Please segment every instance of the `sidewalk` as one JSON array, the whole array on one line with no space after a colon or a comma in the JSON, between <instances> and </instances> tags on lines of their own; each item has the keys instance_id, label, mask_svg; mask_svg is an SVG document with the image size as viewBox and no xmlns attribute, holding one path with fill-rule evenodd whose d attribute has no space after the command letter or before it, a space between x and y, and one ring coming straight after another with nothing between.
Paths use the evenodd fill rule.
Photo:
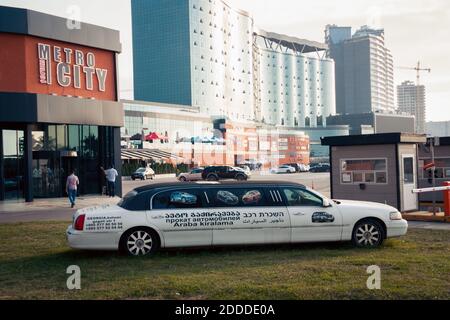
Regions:
<instances>
[{"instance_id":1,"label":"sidewalk","mask_svg":"<svg viewBox=\"0 0 450 320\"><path fill-rule=\"evenodd\" d=\"M120 199L117 197L113 198L97 196L85 196L77 198L77 202L75 208L71 209L67 198L47 199L38 199L31 203L27 203L23 201L10 201L0 202L0 224L9 223L43 221L64 221L71 222L74 212L78 209L91 206L107 204L114 204L118 203Z\"/></svg>"},{"instance_id":2,"label":"sidewalk","mask_svg":"<svg viewBox=\"0 0 450 320\"><path fill-rule=\"evenodd\" d=\"M450 223L450 217L446 216L443 212L436 213L436 215L434 215L430 212L423 211L419 211L417 212L403 213L402 215L405 220L412 221L433 222L435 222Z\"/></svg>"}]
</instances>

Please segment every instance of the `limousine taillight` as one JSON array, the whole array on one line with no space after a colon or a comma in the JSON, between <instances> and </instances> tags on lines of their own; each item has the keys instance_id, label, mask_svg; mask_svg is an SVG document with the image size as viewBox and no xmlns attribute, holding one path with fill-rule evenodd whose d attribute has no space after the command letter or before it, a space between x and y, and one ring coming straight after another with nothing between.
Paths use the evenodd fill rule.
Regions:
<instances>
[{"instance_id":1,"label":"limousine taillight","mask_svg":"<svg viewBox=\"0 0 450 320\"><path fill-rule=\"evenodd\" d=\"M85 214L80 214L76 219L74 225L74 229L78 231L82 231L84 230Z\"/></svg>"}]
</instances>

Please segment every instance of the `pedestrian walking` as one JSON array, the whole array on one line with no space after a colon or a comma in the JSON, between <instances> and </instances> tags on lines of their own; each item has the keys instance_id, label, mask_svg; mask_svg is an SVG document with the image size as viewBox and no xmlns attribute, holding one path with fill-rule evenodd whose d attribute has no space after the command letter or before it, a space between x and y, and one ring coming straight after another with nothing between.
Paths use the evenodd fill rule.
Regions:
<instances>
[{"instance_id":1,"label":"pedestrian walking","mask_svg":"<svg viewBox=\"0 0 450 320\"><path fill-rule=\"evenodd\" d=\"M112 166L110 166L108 170L105 171L108 187L108 195L111 197L115 197L115 188L116 178L118 177L118 173L116 169Z\"/></svg>"},{"instance_id":2,"label":"pedestrian walking","mask_svg":"<svg viewBox=\"0 0 450 320\"><path fill-rule=\"evenodd\" d=\"M67 177L66 186L66 191L68 195L71 206L72 209L75 205L77 193L77 189L79 184L79 180L77 176L76 177L75 172L76 171L72 170L70 175Z\"/></svg>"}]
</instances>

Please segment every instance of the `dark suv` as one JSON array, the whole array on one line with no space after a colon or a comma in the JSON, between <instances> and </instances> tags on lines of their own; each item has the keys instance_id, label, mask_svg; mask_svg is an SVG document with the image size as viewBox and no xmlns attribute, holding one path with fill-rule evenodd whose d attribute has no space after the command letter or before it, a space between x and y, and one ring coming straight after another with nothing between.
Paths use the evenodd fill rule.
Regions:
<instances>
[{"instance_id":1,"label":"dark suv","mask_svg":"<svg viewBox=\"0 0 450 320\"><path fill-rule=\"evenodd\" d=\"M202 174L202 179L210 181L216 181L224 179L233 179L243 181L249 178L243 169L235 167L227 166L211 166L206 168L205 168Z\"/></svg>"}]
</instances>

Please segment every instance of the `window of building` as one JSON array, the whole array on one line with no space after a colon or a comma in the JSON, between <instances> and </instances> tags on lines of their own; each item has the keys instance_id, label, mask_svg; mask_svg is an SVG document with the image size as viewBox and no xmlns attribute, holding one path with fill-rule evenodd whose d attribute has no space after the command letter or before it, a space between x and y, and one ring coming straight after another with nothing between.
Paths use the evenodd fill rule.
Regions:
<instances>
[{"instance_id":1,"label":"window of building","mask_svg":"<svg viewBox=\"0 0 450 320\"><path fill-rule=\"evenodd\" d=\"M435 164L436 168L435 171L435 175L436 179L450 178L450 158L435 158ZM424 165L427 165L431 163L431 159L426 159L424 160L419 160L419 171L422 178L425 179L431 178L431 171L427 170L423 170Z\"/></svg>"},{"instance_id":2,"label":"window of building","mask_svg":"<svg viewBox=\"0 0 450 320\"><path fill-rule=\"evenodd\" d=\"M379 159L345 159L341 160L341 184L358 184L362 183L373 184L387 184L387 159Z\"/></svg>"}]
</instances>

